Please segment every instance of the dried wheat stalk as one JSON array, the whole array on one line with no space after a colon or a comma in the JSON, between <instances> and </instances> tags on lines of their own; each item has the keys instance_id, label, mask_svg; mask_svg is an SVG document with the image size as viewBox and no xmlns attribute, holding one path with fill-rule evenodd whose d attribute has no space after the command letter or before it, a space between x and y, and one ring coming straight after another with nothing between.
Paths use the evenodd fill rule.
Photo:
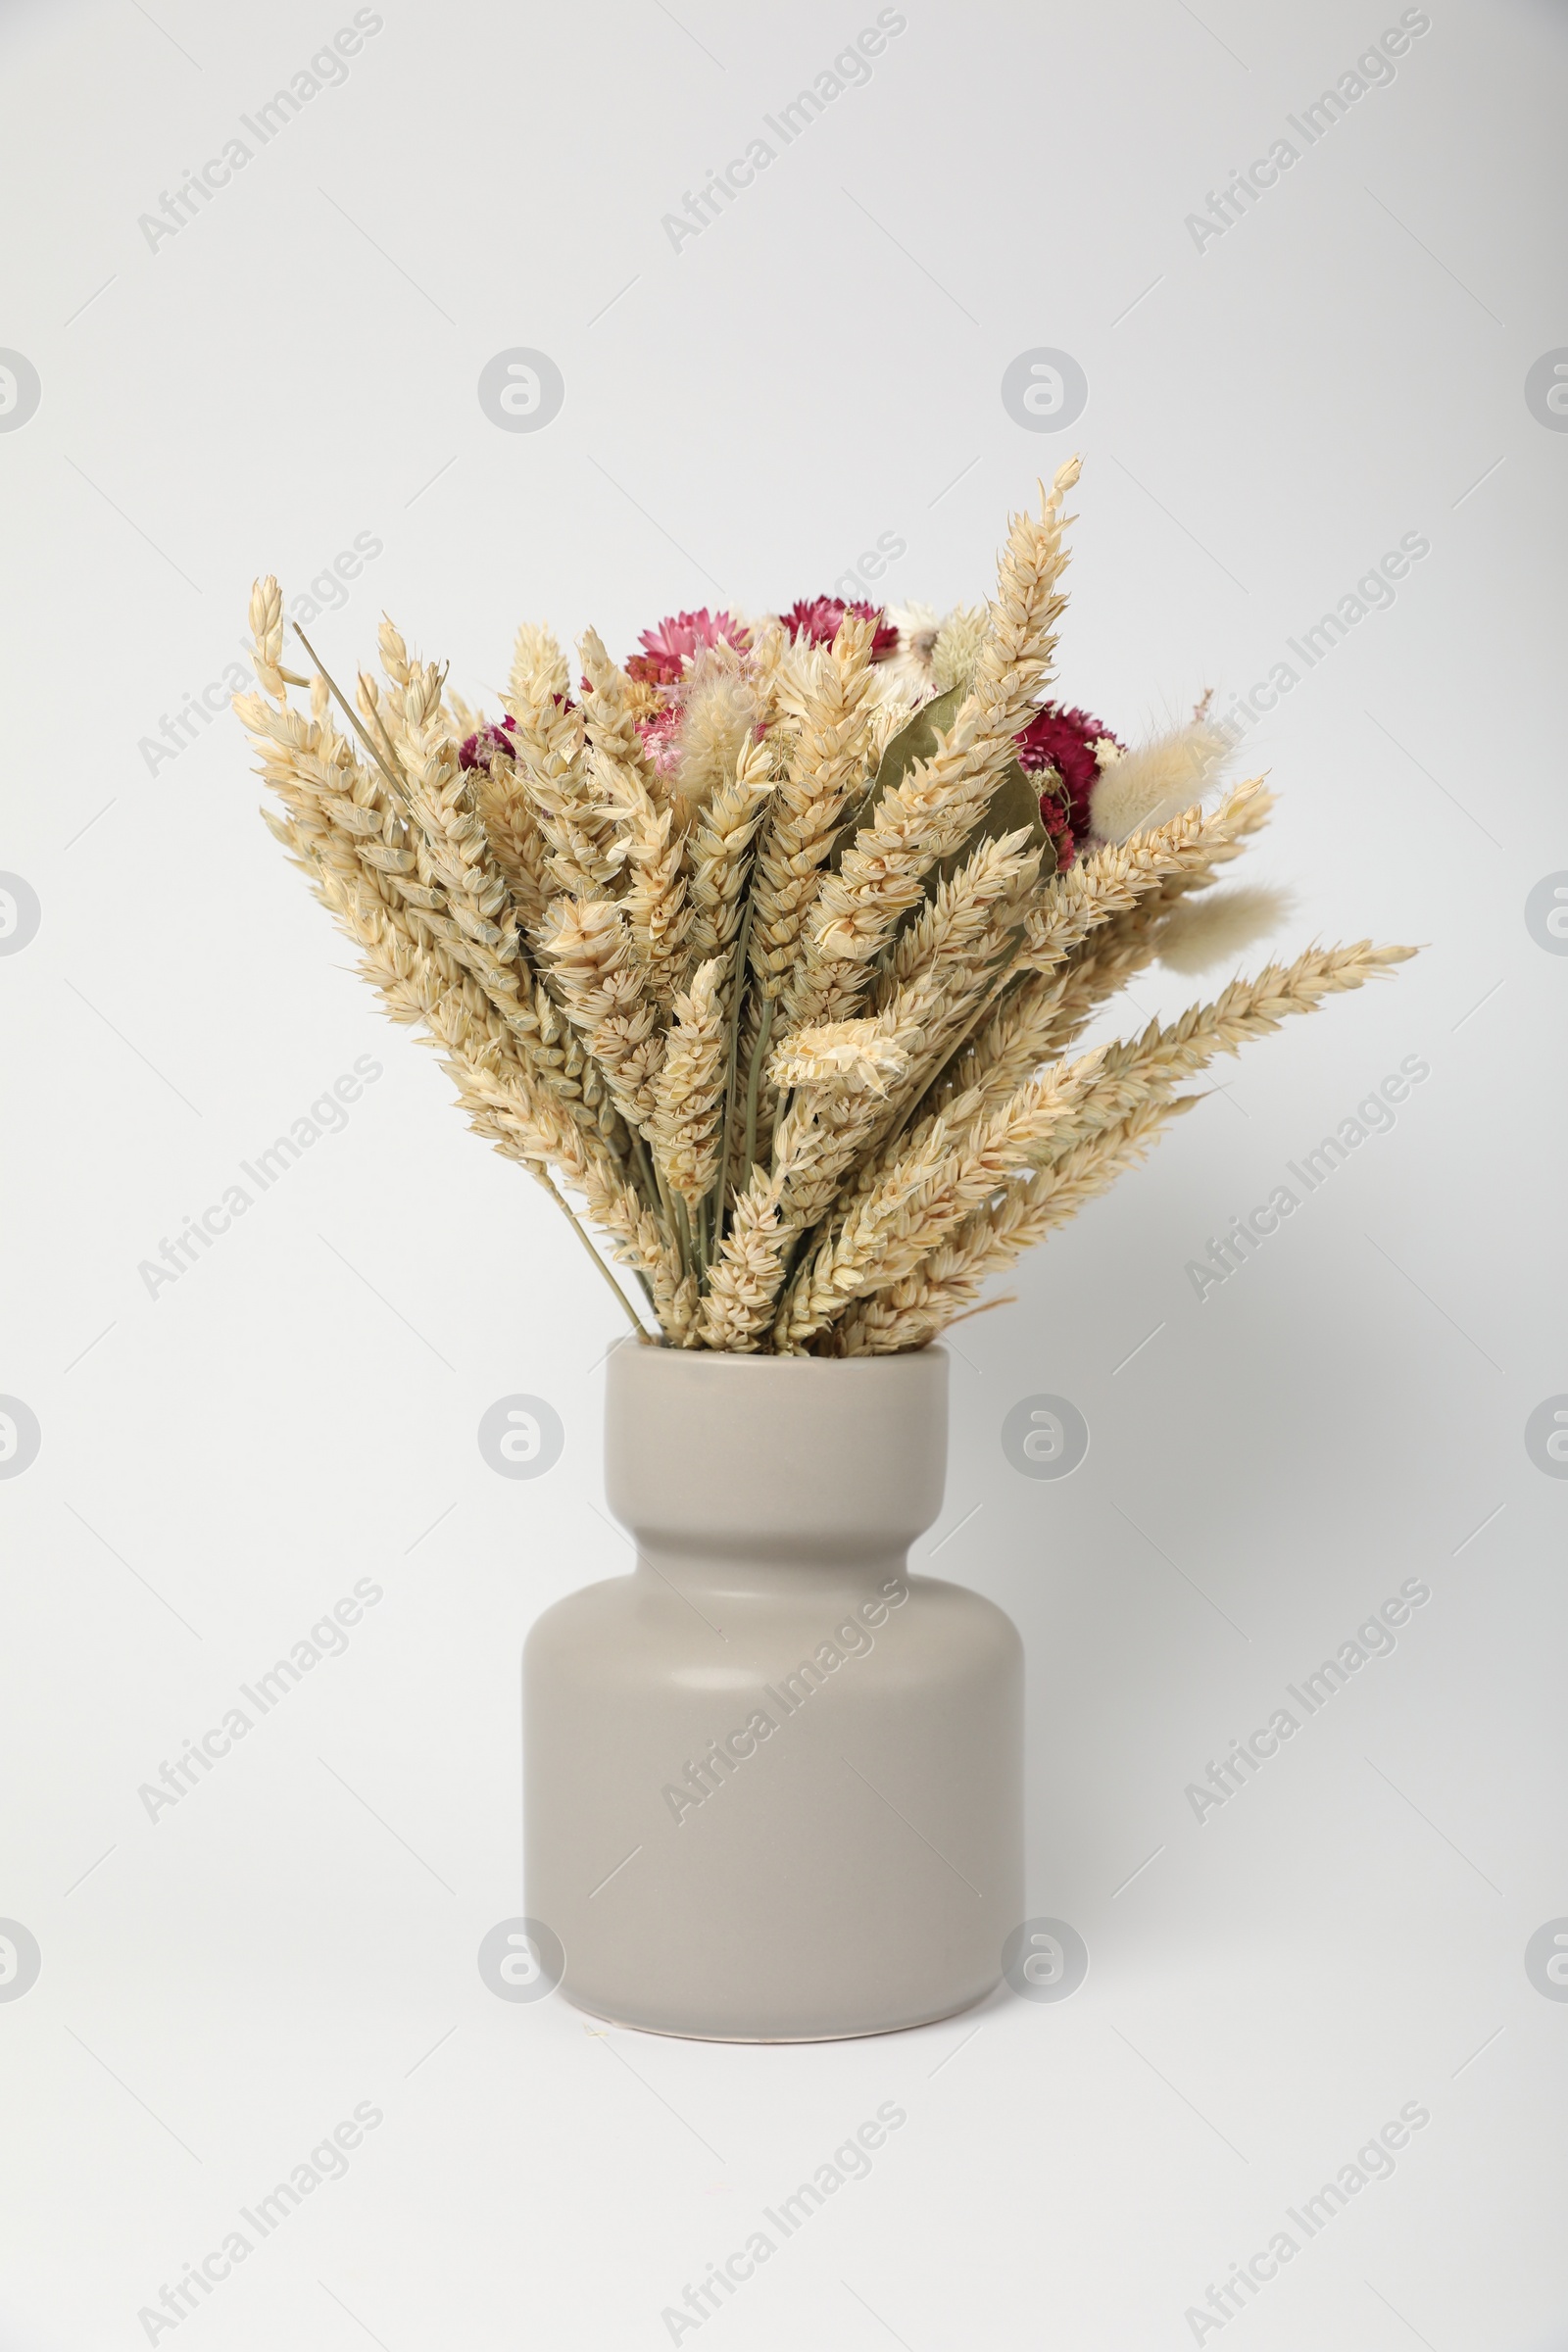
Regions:
<instances>
[{"instance_id":1,"label":"dried wheat stalk","mask_svg":"<svg viewBox=\"0 0 1568 2352\"><path fill-rule=\"evenodd\" d=\"M1136 1163L1196 1098L1179 1091L1205 1064L1393 966L1412 951L1358 943L1270 963L1186 1014L1068 1061L1068 1051L1108 999L1163 952L1196 970L1278 913L1269 893L1205 893L1265 820L1271 797L1256 779L1205 806L1226 745L1204 717L1128 755L1099 731L1103 780L1073 819L1081 849L1054 873L1017 782L1054 659L1075 462L1010 525L991 605L914 620L887 667L882 617L834 606L835 620L672 616L622 668L591 629L580 640L580 683L548 630L518 629L501 724L484 722L382 621L378 678L360 672L352 707L313 652L304 676L285 667L283 600L274 579L258 582L249 609L259 692L236 700L280 810L267 821L357 950L391 1017L426 1031L474 1128L547 1188L645 1339L652 1336L578 1221L580 1208L637 1282L666 1346L848 1356L923 1347L1004 1267ZM952 690L944 728L918 718L933 695Z\"/></svg>"}]
</instances>

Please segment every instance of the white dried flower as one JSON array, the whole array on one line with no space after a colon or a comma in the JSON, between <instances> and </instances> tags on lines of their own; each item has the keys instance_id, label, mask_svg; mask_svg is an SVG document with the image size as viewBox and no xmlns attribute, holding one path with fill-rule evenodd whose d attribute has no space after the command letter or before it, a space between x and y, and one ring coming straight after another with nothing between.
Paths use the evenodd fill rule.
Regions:
<instances>
[{"instance_id":1,"label":"white dried flower","mask_svg":"<svg viewBox=\"0 0 1568 2352\"><path fill-rule=\"evenodd\" d=\"M1222 730L1205 722L1196 721L1105 761L1101 758L1101 773L1090 793L1090 827L1097 840L1119 844L1134 833L1160 825L1199 802L1220 781L1232 745Z\"/></svg>"},{"instance_id":2,"label":"white dried flower","mask_svg":"<svg viewBox=\"0 0 1568 2352\"><path fill-rule=\"evenodd\" d=\"M1276 929L1293 905L1289 892L1265 886L1242 886L1219 892L1199 892L1180 900L1164 920L1159 935L1158 960L1171 969L1184 974L1200 974L1256 945Z\"/></svg>"},{"instance_id":3,"label":"white dried flower","mask_svg":"<svg viewBox=\"0 0 1568 2352\"><path fill-rule=\"evenodd\" d=\"M892 654L876 665L882 684L892 698L913 702L931 693L931 663L940 624L934 606L913 602L886 609L885 620L899 631L899 642Z\"/></svg>"}]
</instances>

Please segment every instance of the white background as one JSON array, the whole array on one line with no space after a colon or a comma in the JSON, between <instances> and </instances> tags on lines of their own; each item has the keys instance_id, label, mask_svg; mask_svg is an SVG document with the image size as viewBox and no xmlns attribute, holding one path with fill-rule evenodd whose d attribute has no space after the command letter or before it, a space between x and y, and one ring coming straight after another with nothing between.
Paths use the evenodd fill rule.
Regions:
<instances>
[{"instance_id":1,"label":"white background","mask_svg":"<svg viewBox=\"0 0 1568 2352\"><path fill-rule=\"evenodd\" d=\"M1408 2101L1431 2123L1216 2338L1272 2352L1544 2352L1568 2340L1562 2106L1568 2012L1526 1980L1526 1938L1568 1908L1563 1792L1564 1487L1526 1455L1526 1416L1565 1389L1558 1102L1567 965L1526 931L1526 894L1568 861L1557 707L1564 438L1526 409L1526 369L1559 345L1564 19L1542 1L1431 0L1431 29L1242 220L1199 251L1185 220L1399 17L1372 0L948 7L906 0L906 30L715 222L675 250L661 220L874 19L875 10L624 0L570 11L385 0L383 29L194 221L151 250L137 220L351 19L348 6L10 5L4 23L5 344L39 370L39 412L0 445L7 730L1 863L37 891L42 926L0 969L9 1102L2 1388L39 1417L39 1457L1 1491L3 1914L37 1936L43 1973L0 2017L4 2352L136 2346L158 2294L364 2100L384 2123L173 2334L189 2348L655 2347L662 2311L887 2099L908 2114L875 2163L700 2331L704 2346L1174 2348L1196 2340L1187 2313ZM1020 1271L1017 1302L955 1333L953 1467L935 1564L1008 1607L1030 1651L1031 1909L1072 1922L1092 1954L1080 1991L850 2046L724 2049L597 2030L559 2000L505 2005L478 1979L479 1938L520 1906L517 1653L538 1609L628 1557L602 1510L597 1416L614 1308L525 1181L467 1135L430 1054L386 1024L259 819L244 741L227 715L153 775L137 746L232 661L255 572L298 591L361 532L384 547L317 641L352 668L383 605L471 698L496 691L519 618L598 625L618 652L659 613L702 602L766 610L825 587L885 532L906 540L889 596L982 597L1008 513L1073 445L1085 452L1062 684L1126 736L1253 682L1405 532L1432 553L1249 737L1283 805L1251 865L1298 896L1282 936L1430 942L1414 966L1253 1050L1152 1160ZM1199 1302L1184 1266L1408 1054L1432 1075L1240 1274ZM1242 1794L1199 1823L1183 1790L1411 1576L1433 1598ZM363 1577L383 1592L351 1638L181 1801L150 1820L137 1789ZM136 1269L365 1053L384 1071L330 1137L155 1298ZM1093 1430L1088 1461L1060 1485L1018 1478L998 1443L1007 1408L1039 1390L1070 1396ZM547 1396L566 1428L561 1463L535 1484L497 1479L475 1446L480 1412L514 1391ZM1024 432L999 398L1004 366L1037 345L1075 355L1091 397L1068 436ZM536 435L497 431L475 398L483 364L512 345L556 359L566 404ZM1156 977L1131 1017L1179 1006L1193 986Z\"/></svg>"}]
</instances>

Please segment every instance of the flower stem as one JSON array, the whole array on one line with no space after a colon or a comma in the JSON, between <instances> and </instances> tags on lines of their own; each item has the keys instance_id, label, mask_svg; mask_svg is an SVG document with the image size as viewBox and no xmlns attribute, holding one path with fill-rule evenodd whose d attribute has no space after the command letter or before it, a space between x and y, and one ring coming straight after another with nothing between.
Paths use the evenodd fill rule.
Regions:
<instances>
[{"instance_id":1,"label":"flower stem","mask_svg":"<svg viewBox=\"0 0 1568 2352\"><path fill-rule=\"evenodd\" d=\"M406 805L409 798L406 783L396 777L361 723L360 719L317 655L297 623L290 622L330 693L346 716L360 742L383 776L398 801Z\"/></svg>"},{"instance_id":2,"label":"flower stem","mask_svg":"<svg viewBox=\"0 0 1568 2352\"><path fill-rule=\"evenodd\" d=\"M745 1170L748 1182L756 1153L759 1096L761 1072L772 1026L775 999L767 995L762 1001L760 1012L758 1036L754 1046L749 1068L744 1138Z\"/></svg>"},{"instance_id":3,"label":"flower stem","mask_svg":"<svg viewBox=\"0 0 1568 2352\"><path fill-rule=\"evenodd\" d=\"M709 1208L705 1262L710 1259L722 1238L723 1218L733 1131L738 1070L740 1021L745 994L753 902L749 893L734 947L731 979L732 996L728 1010L728 1042L724 1102L718 1168L718 1181Z\"/></svg>"},{"instance_id":4,"label":"flower stem","mask_svg":"<svg viewBox=\"0 0 1568 2352\"><path fill-rule=\"evenodd\" d=\"M540 1169L530 1166L530 1172L566 1217L583 1248L619 1303L640 1340L645 1344L656 1344L567 1201L548 1175Z\"/></svg>"}]
</instances>

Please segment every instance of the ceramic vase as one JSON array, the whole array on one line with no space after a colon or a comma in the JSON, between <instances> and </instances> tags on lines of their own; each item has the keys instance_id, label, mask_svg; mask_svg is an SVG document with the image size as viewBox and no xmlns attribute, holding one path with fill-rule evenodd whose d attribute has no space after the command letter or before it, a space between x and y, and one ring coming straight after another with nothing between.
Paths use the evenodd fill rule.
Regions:
<instances>
[{"instance_id":1,"label":"ceramic vase","mask_svg":"<svg viewBox=\"0 0 1568 2352\"><path fill-rule=\"evenodd\" d=\"M564 1995L595 2016L646 2030L708 2039L788 2041L859 2035L927 2023L977 2002L1000 1979L1004 1940L1022 1916L1022 1654L1010 1619L972 1591L908 1571L907 1548L939 1516L946 1478L948 1357L940 1348L849 1361L684 1351L625 1343L608 1360L606 1484L609 1505L637 1547L634 1572L573 1592L536 1621L524 1653L526 1908L558 1955Z\"/></svg>"}]
</instances>

